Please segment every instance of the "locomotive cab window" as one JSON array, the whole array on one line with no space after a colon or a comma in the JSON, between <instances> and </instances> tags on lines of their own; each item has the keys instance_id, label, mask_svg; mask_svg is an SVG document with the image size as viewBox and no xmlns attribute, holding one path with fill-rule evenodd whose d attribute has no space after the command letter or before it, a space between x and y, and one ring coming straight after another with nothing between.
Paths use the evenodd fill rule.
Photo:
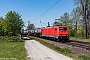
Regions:
<instances>
[{"instance_id":1,"label":"locomotive cab window","mask_svg":"<svg viewBox=\"0 0 90 60\"><path fill-rule=\"evenodd\" d=\"M60 27L59 30L67 30L67 28Z\"/></svg>"}]
</instances>

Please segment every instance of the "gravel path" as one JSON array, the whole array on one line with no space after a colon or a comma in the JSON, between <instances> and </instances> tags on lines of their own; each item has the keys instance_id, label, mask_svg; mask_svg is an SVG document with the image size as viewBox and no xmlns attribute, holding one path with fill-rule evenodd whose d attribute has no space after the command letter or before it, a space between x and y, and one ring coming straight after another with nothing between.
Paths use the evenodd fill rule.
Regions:
<instances>
[{"instance_id":1,"label":"gravel path","mask_svg":"<svg viewBox=\"0 0 90 60\"><path fill-rule=\"evenodd\" d=\"M29 60L74 60L70 58L56 52L44 46L38 42L34 40L27 40L25 43L25 47L28 53L28 57L32 58Z\"/></svg>"}]
</instances>

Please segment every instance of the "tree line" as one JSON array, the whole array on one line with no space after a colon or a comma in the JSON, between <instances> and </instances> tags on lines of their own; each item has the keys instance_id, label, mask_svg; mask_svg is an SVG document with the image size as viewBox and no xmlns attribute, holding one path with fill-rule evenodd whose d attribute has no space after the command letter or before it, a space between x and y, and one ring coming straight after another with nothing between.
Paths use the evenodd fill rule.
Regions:
<instances>
[{"instance_id":1,"label":"tree line","mask_svg":"<svg viewBox=\"0 0 90 60\"><path fill-rule=\"evenodd\" d=\"M54 25L58 25L63 26L61 25L68 26L69 32L70 32L70 36L75 36L88 38L90 35L90 0L73 0L75 7L76 8L73 8L72 12L70 14L67 12L64 13L62 17L61 15L59 21L56 21L52 24Z\"/></svg>"},{"instance_id":2,"label":"tree line","mask_svg":"<svg viewBox=\"0 0 90 60\"><path fill-rule=\"evenodd\" d=\"M1 17L0 18L0 36L7 36L5 35L11 36L15 36L21 33L20 32L21 29L24 25L24 23L22 19L20 14L17 12L13 11L9 11L5 16L5 18Z\"/></svg>"}]
</instances>

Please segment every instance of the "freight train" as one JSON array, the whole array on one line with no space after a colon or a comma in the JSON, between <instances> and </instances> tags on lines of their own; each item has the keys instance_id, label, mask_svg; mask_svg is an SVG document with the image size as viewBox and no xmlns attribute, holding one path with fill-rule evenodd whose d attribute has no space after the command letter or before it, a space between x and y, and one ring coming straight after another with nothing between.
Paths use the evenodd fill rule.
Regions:
<instances>
[{"instance_id":1,"label":"freight train","mask_svg":"<svg viewBox=\"0 0 90 60\"><path fill-rule=\"evenodd\" d=\"M69 34L67 26L56 26L52 27L48 27L44 28L46 27L42 28L36 28L35 30L31 30L27 31L31 34L30 35L38 37L47 38L51 39L52 40L58 41L67 42L69 39Z\"/></svg>"}]
</instances>

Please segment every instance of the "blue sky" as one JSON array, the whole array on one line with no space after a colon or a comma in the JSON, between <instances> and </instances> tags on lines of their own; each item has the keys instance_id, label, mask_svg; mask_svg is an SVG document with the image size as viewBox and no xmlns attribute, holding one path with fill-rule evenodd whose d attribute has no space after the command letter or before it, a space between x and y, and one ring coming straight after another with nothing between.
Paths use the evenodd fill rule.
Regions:
<instances>
[{"instance_id":1,"label":"blue sky","mask_svg":"<svg viewBox=\"0 0 90 60\"><path fill-rule=\"evenodd\" d=\"M21 15L22 15L22 18L25 23L26 27L28 25L28 21L31 21L29 22L35 24L36 27L45 27L43 26L47 25L47 24L49 21L52 26L52 24L55 20L55 19L60 17L61 16L66 12L70 13L74 7L73 0L60 0L60 2L45 14L39 18L38 17L44 13L46 11L59 0L0 0L0 17L1 15L4 19L5 17L5 16L7 13L8 12L12 10L12 11L16 11L17 12ZM40 23L40 19L41 21L43 23ZM36 19L37 18L39 19Z\"/></svg>"}]
</instances>

